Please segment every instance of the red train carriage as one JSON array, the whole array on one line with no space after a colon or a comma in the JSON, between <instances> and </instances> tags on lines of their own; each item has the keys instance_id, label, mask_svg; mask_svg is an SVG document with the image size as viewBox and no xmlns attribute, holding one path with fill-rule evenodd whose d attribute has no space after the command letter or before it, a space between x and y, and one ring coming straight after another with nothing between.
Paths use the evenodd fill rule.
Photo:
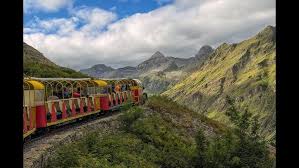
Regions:
<instances>
[{"instance_id":1,"label":"red train carriage","mask_svg":"<svg viewBox=\"0 0 299 168\"><path fill-rule=\"evenodd\" d=\"M132 86L131 85L132 94L134 101L135 104L143 104L147 98L147 94L145 93L143 93L144 87L143 88L142 83L141 81L137 79L133 79Z\"/></svg>"},{"instance_id":2,"label":"red train carriage","mask_svg":"<svg viewBox=\"0 0 299 168\"><path fill-rule=\"evenodd\" d=\"M115 108L113 107L121 105L126 104L137 104L135 105L141 104L146 100L147 96L143 91L143 87L141 81L137 79L105 79L103 80L107 82L107 93L108 93L106 102L109 102L109 105L106 105L105 108L110 109Z\"/></svg>"},{"instance_id":3,"label":"red train carriage","mask_svg":"<svg viewBox=\"0 0 299 168\"><path fill-rule=\"evenodd\" d=\"M107 79L103 80L108 84L105 87L104 93L102 97L101 98L101 109L106 110L111 110L119 108L121 106L134 103L133 102L131 96L131 91L129 86L130 80L124 79ZM126 86L128 87L123 87Z\"/></svg>"},{"instance_id":4,"label":"red train carriage","mask_svg":"<svg viewBox=\"0 0 299 168\"><path fill-rule=\"evenodd\" d=\"M93 80L89 78L74 79L70 78L29 78L24 80L24 105L23 118L24 122L23 133L23 137L25 138L32 134L37 130L41 130L47 128L57 125L60 125L75 121L84 117L101 113L118 108L125 105L138 104L144 102L143 93L143 88L140 81L135 79L101 80Z\"/></svg>"},{"instance_id":5,"label":"red train carriage","mask_svg":"<svg viewBox=\"0 0 299 168\"><path fill-rule=\"evenodd\" d=\"M101 109L100 108L100 90L102 89L102 85L97 81L90 80L89 78L78 79L62 78L33 78L36 80L44 84L45 88L45 93L44 106L36 112L36 128L43 128L64 123L93 114L99 113Z\"/></svg>"}]
</instances>

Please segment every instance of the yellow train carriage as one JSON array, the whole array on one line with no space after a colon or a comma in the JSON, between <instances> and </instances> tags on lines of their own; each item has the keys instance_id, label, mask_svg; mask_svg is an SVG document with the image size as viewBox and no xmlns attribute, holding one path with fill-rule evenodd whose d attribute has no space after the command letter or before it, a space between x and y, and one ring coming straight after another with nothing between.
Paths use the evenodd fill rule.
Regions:
<instances>
[{"instance_id":1,"label":"yellow train carriage","mask_svg":"<svg viewBox=\"0 0 299 168\"><path fill-rule=\"evenodd\" d=\"M44 88L43 84L37 81L26 79L24 79L23 84L23 138L25 138L29 136L35 132L36 128L36 110L41 106L43 106L43 100Z\"/></svg>"}]
</instances>

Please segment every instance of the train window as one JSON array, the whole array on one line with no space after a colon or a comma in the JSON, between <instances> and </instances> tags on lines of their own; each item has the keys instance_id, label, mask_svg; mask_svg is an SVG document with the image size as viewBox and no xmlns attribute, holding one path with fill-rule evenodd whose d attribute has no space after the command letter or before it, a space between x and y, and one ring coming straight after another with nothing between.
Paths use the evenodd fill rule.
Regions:
<instances>
[{"instance_id":1,"label":"train window","mask_svg":"<svg viewBox=\"0 0 299 168\"><path fill-rule=\"evenodd\" d=\"M24 105L30 106L34 106L34 90L24 90Z\"/></svg>"},{"instance_id":2,"label":"train window","mask_svg":"<svg viewBox=\"0 0 299 168\"><path fill-rule=\"evenodd\" d=\"M95 94L95 87L89 87L87 88L88 94L88 95Z\"/></svg>"},{"instance_id":3,"label":"train window","mask_svg":"<svg viewBox=\"0 0 299 168\"><path fill-rule=\"evenodd\" d=\"M101 88L97 87L96 88L96 94L100 94L101 92Z\"/></svg>"},{"instance_id":4,"label":"train window","mask_svg":"<svg viewBox=\"0 0 299 168\"><path fill-rule=\"evenodd\" d=\"M34 100L36 105L43 105L44 103L44 90L35 90L35 97L34 95L35 99L36 100Z\"/></svg>"},{"instance_id":5,"label":"train window","mask_svg":"<svg viewBox=\"0 0 299 168\"><path fill-rule=\"evenodd\" d=\"M99 87L97 87L97 94L103 94L107 93L107 88Z\"/></svg>"}]
</instances>

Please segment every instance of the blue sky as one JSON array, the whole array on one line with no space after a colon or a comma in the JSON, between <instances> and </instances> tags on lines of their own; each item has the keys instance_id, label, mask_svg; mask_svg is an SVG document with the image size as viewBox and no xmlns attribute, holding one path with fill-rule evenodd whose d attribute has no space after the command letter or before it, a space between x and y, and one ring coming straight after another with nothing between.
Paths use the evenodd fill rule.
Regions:
<instances>
[{"instance_id":1,"label":"blue sky","mask_svg":"<svg viewBox=\"0 0 299 168\"><path fill-rule=\"evenodd\" d=\"M275 0L246 0L242 1L238 0L24 0L24 42L25 42L40 51L48 58L59 65L71 68L78 70L90 67L96 64L104 64L117 68L127 66L135 66L147 59L158 50L166 56L171 56L185 58L194 56L203 45L210 45L215 48L223 43L232 43L239 42L254 35L270 24L275 26L276 8Z\"/></svg>"},{"instance_id":2,"label":"blue sky","mask_svg":"<svg viewBox=\"0 0 299 168\"><path fill-rule=\"evenodd\" d=\"M94 7L99 7L99 8L116 12L118 16L118 19L123 19L121 18L127 17L136 13L144 13L148 12L165 5L169 4L173 2L172 0L156 1L158 0L75 0L77 1L73 1L73 7L79 7L83 6ZM62 9L56 12L46 12L39 10L32 10L34 11L28 13L24 12L24 23L25 25L36 16L42 19L60 18L69 16L68 9L66 8L62 8Z\"/></svg>"}]
</instances>

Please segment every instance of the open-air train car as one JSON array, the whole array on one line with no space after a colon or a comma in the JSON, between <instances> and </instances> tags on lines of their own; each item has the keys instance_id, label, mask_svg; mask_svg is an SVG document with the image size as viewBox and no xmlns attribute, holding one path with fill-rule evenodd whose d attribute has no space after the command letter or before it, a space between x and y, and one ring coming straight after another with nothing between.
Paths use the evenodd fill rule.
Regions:
<instances>
[{"instance_id":1,"label":"open-air train car","mask_svg":"<svg viewBox=\"0 0 299 168\"><path fill-rule=\"evenodd\" d=\"M84 78L79 79L67 78L26 78L24 81L24 100L23 123L24 121L23 130L23 138L26 138L38 130L42 130L54 126L63 124L83 118L87 116L106 112L111 110L118 109L122 106L127 105L137 105L144 102L142 95L143 88L140 81L133 79L111 79L107 80Z\"/></svg>"}]
</instances>

